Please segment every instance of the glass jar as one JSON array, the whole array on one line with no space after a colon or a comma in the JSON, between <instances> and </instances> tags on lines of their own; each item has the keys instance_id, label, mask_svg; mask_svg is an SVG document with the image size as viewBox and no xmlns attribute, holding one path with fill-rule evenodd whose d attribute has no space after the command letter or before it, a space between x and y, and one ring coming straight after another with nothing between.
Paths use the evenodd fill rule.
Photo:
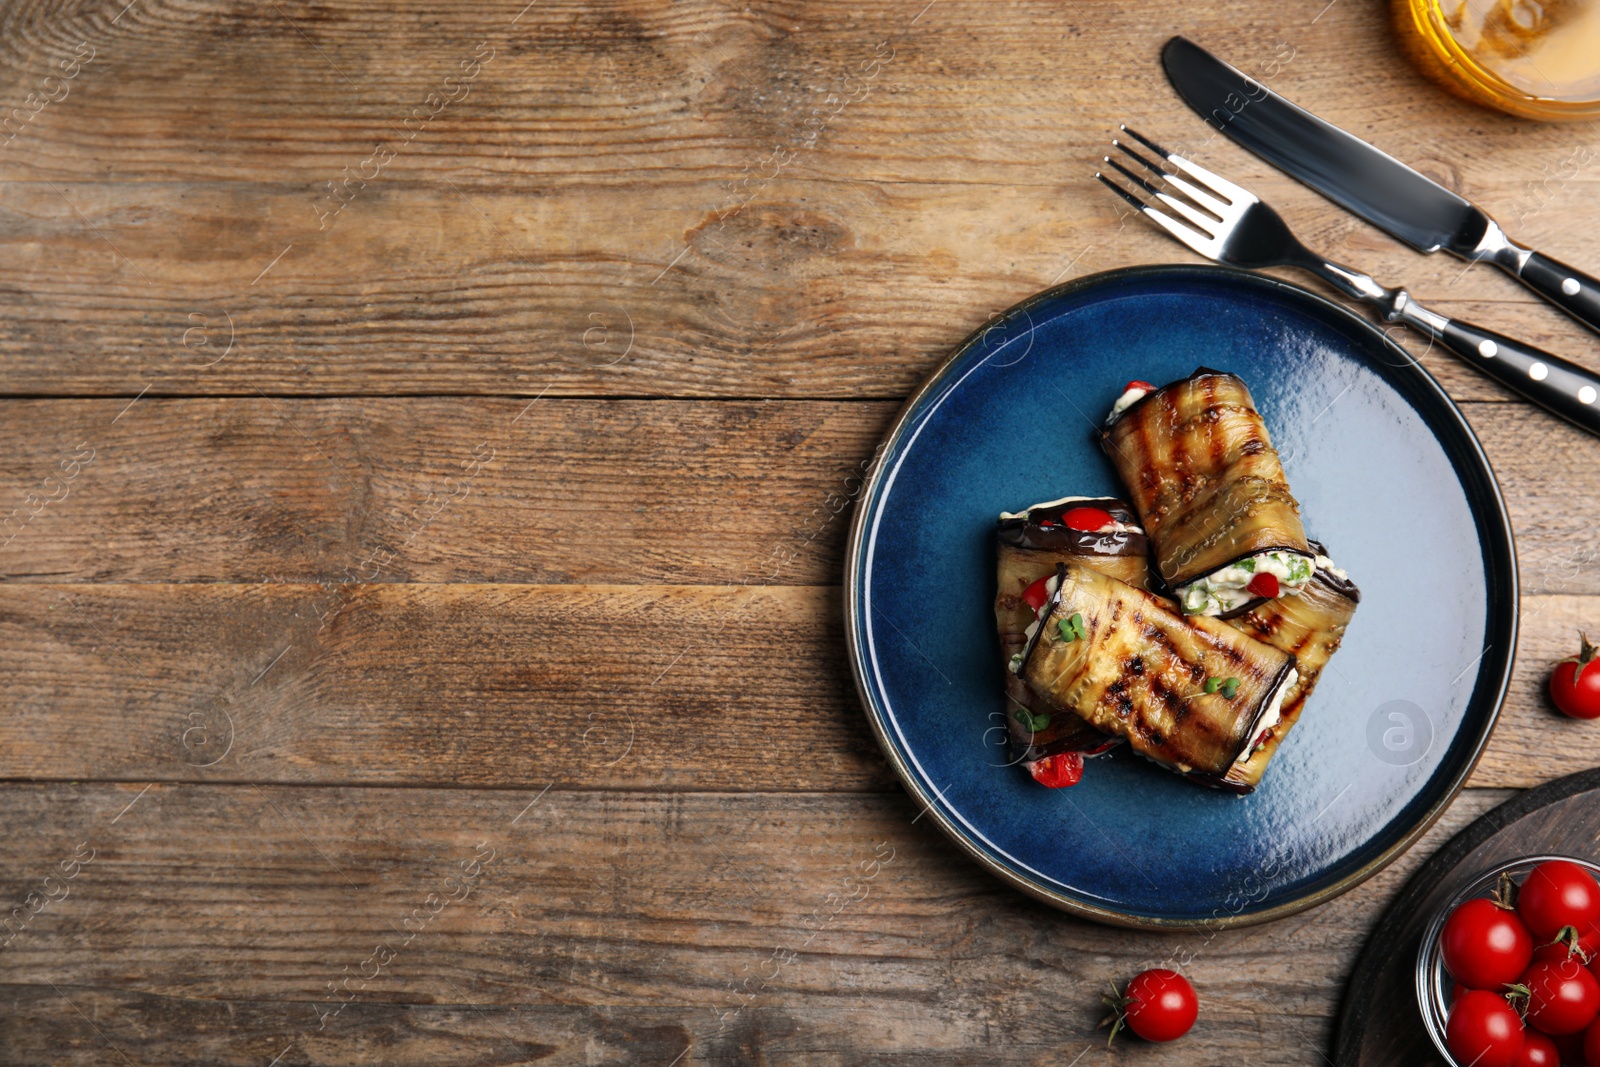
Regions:
<instances>
[{"instance_id":1,"label":"glass jar","mask_svg":"<svg viewBox=\"0 0 1600 1067\"><path fill-rule=\"evenodd\" d=\"M1519 116L1545 120L1576 120L1600 116L1600 0L1393 0L1392 12L1402 47L1425 73L1460 95Z\"/></svg>"}]
</instances>

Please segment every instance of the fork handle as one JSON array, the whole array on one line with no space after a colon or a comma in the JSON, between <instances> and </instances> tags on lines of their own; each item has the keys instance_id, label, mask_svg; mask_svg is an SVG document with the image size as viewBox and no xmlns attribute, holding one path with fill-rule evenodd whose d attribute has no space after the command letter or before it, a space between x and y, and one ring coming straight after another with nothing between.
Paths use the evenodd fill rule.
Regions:
<instances>
[{"instance_id":1,"label":"fork handle","mask_svg":"<svg viewBox=\"0 0 1600 1067\"><path fill-rule=\"evenodd\" d=\"M1387 317L1408 324L1436 340L1484 374L1591 434L1600 435L1600 376L1582 366L1535 347L1475 325L1434 313L1411 300L1402 290L1393 312Z\"/></svg>"}]
</instances>

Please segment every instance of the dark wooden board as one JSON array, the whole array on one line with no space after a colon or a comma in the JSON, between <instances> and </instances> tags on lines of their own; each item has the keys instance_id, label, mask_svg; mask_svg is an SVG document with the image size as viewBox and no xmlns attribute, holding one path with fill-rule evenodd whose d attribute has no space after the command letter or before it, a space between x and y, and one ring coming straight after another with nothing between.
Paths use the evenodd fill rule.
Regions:
<instances>
[{"instance_id":1,"label":"dark wooden board","mask_svg":"<svg viewBox=\"0 0 1600 1067\"><path fill-rule=\"evenodd\" d=\"M1415 991L1415 965L1423 931L1446 899L1476 874L1499 863L1529 855L1568 855L1592 861L1600 860L1600 770L1587 770L1547 783L1513 797L1467 826L1428 859L1390 904L1355 965L1343 1004L1334 1050L1337 1067L1379 1067L1427 1064L1445 1067L1422 1022Z\"/></svg>"}]
</instances>

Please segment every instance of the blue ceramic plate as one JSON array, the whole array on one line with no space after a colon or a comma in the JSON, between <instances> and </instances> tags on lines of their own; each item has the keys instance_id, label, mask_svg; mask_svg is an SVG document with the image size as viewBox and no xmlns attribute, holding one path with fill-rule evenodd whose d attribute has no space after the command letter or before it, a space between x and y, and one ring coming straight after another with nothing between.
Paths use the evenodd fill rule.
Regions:
<instances>
[{"instance_id":1,"label":"blue ceramic plate","mask_svg":"<svg viewBox=\"0 0 1600 1067\"><path fill-rule=\"evenodd\" d=\"M847 566L847 633L857 684L874 730L905 785L952 838L992 872L1035 897L1100 921L1145 928L1236 925L1276 918L1333 897L1370 876L1419 837L1464 783L1489 736L1508 682L1516 635L1517 581L1510 528L1492 471L1458 409L1424 370L1372 325L1317 295L1271 278L1223 267L1135 267L1086 278L1020 304L963 344L909 401L888 437L853 524ZM1068 495L1122 495L1117 479L1090 433L1129 379L1172 382L1202 365L1239 374L1251 388L1302 508L1306 527L1357 580L1364 597L1343 645L1256 792L1242 798L1196 786L1123 750L1089 762L1082 784L1048 791L1005 762L1001 669L992 613L997 513Z\"/></svg>"}]
</instances>

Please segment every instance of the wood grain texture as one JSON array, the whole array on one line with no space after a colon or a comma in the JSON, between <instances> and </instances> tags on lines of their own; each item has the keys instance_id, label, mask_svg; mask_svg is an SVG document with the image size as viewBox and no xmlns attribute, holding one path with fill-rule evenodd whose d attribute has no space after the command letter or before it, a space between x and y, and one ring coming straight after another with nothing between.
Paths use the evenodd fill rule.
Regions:
<instances>
[{"instance_id":1,"label":"wood grain texture","mask_svg":"<svg viewBox=\"0 0 1600 1067\"><path fill-rule=\"evenodd\" d=\"M14 711L0 722L0 777L501 786L553 781L596 786L663 789L882 790L893 780L869 732L845 662L841 600L836 590L815 587L557 586L376 584L331 586L274 583L257 585L0 585L0 663ZM1472 781L1479 786L1526 786L1600 762L1600 732L1556 714L1543 689L1548 664L1572 653L1577 628L1596 612L1593 597L1527 597L1520 653L1503 717Z\"/></svg>"},{"instance_id":2,"label":"wood grain texture","mask_svg":"<svg viewBox=\"0 0 1600 1067\"><path fill-rule=\"evenodd\" d=\"M158 786L7 786L2 793L20 828L0 841L6 895L21 900L67 856L90 856L0 953L0 1037L18 1062L108 1062L119 1051L134 1063L265 1063L286 1051L282 1063L672 1063L786 1062L828 1064L891 1056L935 1063L1119 1062L1190 1063L1197 1047L1228 1062L1297 1063L1327 1035L1348 960L1381 908L1424 854L1505 794L1472 790L1411 854L1344 898L1270 927L1140 936L1075 921L1005 889L958 856L907 798L570 792ZM1185 1044L1105 1051L1099 997L1108 982L1161 962L1181 962L1204 992L1200 1024Z\"/></svg>"},{"instance_id":3,"label":"wood grain texture","mask_svg":"<svg viewBox=\"0 0 1600 1067\"><path fill-rule=\"evenodd\" d=\"M0 152L8 193L0 219L0 388L15 395L435 393L722 396L903 396L952 346L996 312L1056 281L1127 263L1191 260L1187 252L1124 213L1091 175L1119 121L1130 121L1253 186L1326 253L1410 288L1418 298L1592 362L1594 342L1495 271L1416 256L1226 143L1181 107L1154 64L1160 42L1177 29L1210 43L1296 99L1407 157L1496 212L1521 236L1561 256L1582 258L1567 219L1595 184L1559 130L1535 130L1441 97L1395 57L1383 20L1361 5L1340 4L1315 21L1228 5L1185 11L1181 25L1127 8L941 3L789 4L746 10L709 3L540 4L511 24L523 4L210 5L143 0L111 24L116 4L23 3L8 8L0 87L19 106L82 43L97 54ZM1504 396L1446 358L1424 357L1461 398ZM1371 105L1421 95L1435 121L1419 145L1415 107ZM1351 53L1372 56L1360 80L1334 76ZM1042 56L1052 72L1116 68L1117 77L1037 76ZM412 113L434 93L456 97L424 121Z\"/></svg>"},{"instance_id":4,"label":"wood grain texture","mask_svg":"<svg viewBox=\"0 0 1600 1067\"><path fill-rule=\"evenodd\" d=\"M1 476L0 574L13 581L366 581L660 584L837 584L849 511L898 404L499 400L472 398L294 400L256 397L197 401L142 400L124 412L126 401L12 401L0 429L0 451L14 458ZM81 446L93 457L71 478L60 465ZM378 567L363 562L383 552Z\"/></svg>"},{"instance_id":5,"label":"wood grain texture","mask_svg":"<svg viewBox=\"0 0 1600 1067\"><path fill-rule=\"evenodd\" d=\"M894 402L657 402L450 398L302 400L257 396L198 400L11 401L0 424L0 452L12 458L0 475L0 575L11 581L87 582L346 581L346 569L370 581L661 584L837 584L850 512L878 443L900 406ZM1464 409L1493 464L1507 499L1527 593L1600 594L1589 502L1600 497L1600 442L1521 404L1473 403ZM94 456L73 479L54 478L82 443ZM375 551L393 552L377 570L363 562Z\"/></svg>"},{"instance_id":6,"label":"wood grain texture","mask_svg":"<svg viewBox=\"0 0 1600 1067\"><path fill-rule=\"evenodd\" d=\"M1232 146L1184 109L1158 72L1158 46L1178 31L1484 205L1519 239L1573 263L1593 262L1594 126L1532 126L1444 97L1398 58L1380 5L978 3L499 0L16 0L0 7L0 561L0 809L0 889L27 913L83 841L95 858L0 948L0 1061L23 1064L662 1064L1321 1063L1344 977L1384 902L1445 835L1516 788L1597 762L1600 736L1549 711L1540 684L1600 597L1593 545L1599 446L1436 352L1419 352L1484 439L1516 525L1526 621L1511 702L1468 792L1397 866L1338 901L1267 928L1177 938L1087 926L1018 897L960 858L897 789L867 730L843 661L838 578L854 481L907 392L989 316L1050 285L1126 264L1193 260L1119 207L1091 176L1119 122L1127 122L1262 194L1310 244L1438 307L1596 366L1595 340L1493 271L1415 255ZM1204 1001L1198 1031L1176 1046L1103 1049L1097 998L1106 980L1179 959ZM427 912L480 840L497 850L465 901ZM895 851L862 898L823 922L859 864L883 843ZM400 938L402 947L335 1017L331 989Z\"/></svg>"}]
</instances>

